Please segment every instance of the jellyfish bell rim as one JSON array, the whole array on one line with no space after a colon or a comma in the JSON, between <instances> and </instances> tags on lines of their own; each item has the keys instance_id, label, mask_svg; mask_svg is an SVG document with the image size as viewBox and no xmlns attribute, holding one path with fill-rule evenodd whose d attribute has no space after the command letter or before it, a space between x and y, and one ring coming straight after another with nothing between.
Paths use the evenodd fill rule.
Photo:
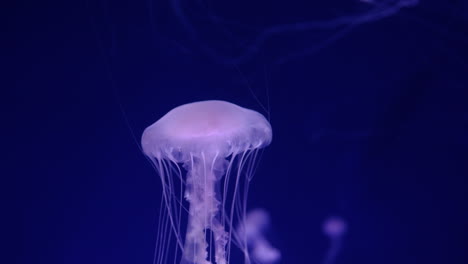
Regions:
<instances>
[{"instance_id":1,"label":"jellyfish bell rim","mask_svg":"<svg viewBox=\"0 0 468 264\"><path fill-rule=\"evenodd\" d=\"M145 129L141 139L141 143L144 154L149 157L161 160L165 159L181 163L187 162L194 157L227 157L251 150L262 148L270 144L272 137L271 125L263 115L253 110L241 107L235 104L218 100L208 100L185 104L172 109L154 123Z\"/></svg>"}]
</instances>

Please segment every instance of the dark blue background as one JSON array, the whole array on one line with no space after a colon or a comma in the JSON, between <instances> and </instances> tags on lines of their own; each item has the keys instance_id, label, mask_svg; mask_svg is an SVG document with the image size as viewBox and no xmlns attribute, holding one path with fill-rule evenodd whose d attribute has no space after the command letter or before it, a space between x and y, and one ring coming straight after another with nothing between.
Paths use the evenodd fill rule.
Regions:
<instances>
[{"instance_id":1,"label":"dark blue background","mask_svg":"<svg viewBox=\"0 0 468 264\"><path fill-rule=\"evenodd\" d=\"M151 264L161 186L157 175L139 149L139 140L142 130L173 107L197 100L222 99L268 114L262 107L269 108L274 134L273 144L265 151L252 185L250 207L265 207L273 217L275 245L283 251L283 263L320 263L329 242L321 233L321 223L329 215L339 215L348 221L349 229L338 263L467 263L467 240L468 210L467 206L468 144L468 5L466 1L427 1L399 10L390 16L360 24L357 19L370 10L369 5L356 1L238 1L183 1L177 10L183 10L184 16L178 17L170 1L98 1L17 2L3 9L8 19L3 52L7 78L15 81L2 87L6 92L4 128L6 148L4 177L14 180L18 187L11 205L20 215L21 230L15 234L16 263L114 263ZM349 23L336 27L273 31L262 43L251 42L266 28L305 21L329 21L355 15ZM258 48L240 61L232 61L253 45Z\"/></svg>"}]
</instances>

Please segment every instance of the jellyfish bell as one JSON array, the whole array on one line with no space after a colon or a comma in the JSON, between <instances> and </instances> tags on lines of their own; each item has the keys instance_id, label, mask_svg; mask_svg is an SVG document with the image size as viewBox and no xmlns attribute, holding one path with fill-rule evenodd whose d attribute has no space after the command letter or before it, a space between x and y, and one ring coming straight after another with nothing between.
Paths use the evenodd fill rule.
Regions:
<instances>
[{"instance_id":1,"label":"jellyfish bell","mask_svg":"<svg viewBox=\"0 0 468 264\"><path fill-rule=\"evenodd\" d=\"M244 253L246 261L248 257L247 245L233 227L235 221L242 221L245 217L247 193L249 180L253 174L253 164L257 155L257 150L271 143L272 133L270 124L260 113L223 101L202 101L183 105L173 109L145 130L142 137L143 152L152 160L161 178L163 189L163 200L168 212L159 219L164 223L160 225L159 230L164 235L158 235L155 262L165 263L166 247L170 242L167 233L163 229L168 226L172 229L176 242L176 259L180 249L180 263L207 264L212 263L211 254L217 264L229 263L231 240ZM188 211L187 227L184 240L181 230L182 211ZM189 205L187 210L183 205L182 192ZM234 174L234 186L229 187L230 175ZM185 178L178 164L182 164L186 171ZM175 184L176 180L180 181L180 185ZM211 233L207 239L207 230Z\"/></svg>"},{"instance_id":2,"label":"jellyfish bell","mask_svg":"<svg viewBox=\"0 0 468 264\"><path fill-rule=\"evenodd\" d=\"M344 219L337 217L333 216L335 217L330 217L324 221L322 229L323 229L324 234L333 239L339 238L343 236L346 232L347 228L347 225Z\"/></svg>"},{"instance_id":3,"label":"jellyfish bell","mask_svg":"<svg viewBox=\"0 0 468 264\"><path fill-rule=\"evenodd\" d=\"M185 162L189 159L191 154L220 155L226 157L233 153L238 153L266 146L271 142L272 133L270 123L259 113L228 102L212 100L214 101L204 101L186 104L175 108L145 130L142 137L142 147L145 154L151 157L162 159L170 158L178 162Z\"/></svg>"}]
</instances>

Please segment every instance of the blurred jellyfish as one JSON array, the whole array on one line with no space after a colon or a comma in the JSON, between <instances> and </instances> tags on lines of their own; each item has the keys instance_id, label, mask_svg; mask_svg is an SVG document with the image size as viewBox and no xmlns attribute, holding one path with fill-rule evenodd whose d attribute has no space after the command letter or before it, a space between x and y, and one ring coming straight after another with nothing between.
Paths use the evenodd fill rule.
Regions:
<instances>
[{"instance_id":1,"label":"blurred jellyfish","mask_svg":"<svg viewBox=\"0 0 468 264\"><path fill-rule=\"evenodd\" d=\"M341 248L342 239L347 230L347 225L345 221L341 218L337 217L329 217L323 224L323 231L326 236L330 239L330 246L326 254L322 264L330 264L334 262Z\"/></svg>"},{"instance_id":2,"label":"blurred jellyfish","mask_svg":"<svg viewBox=\"0 0 468 264\"><path fill-rule=\"evenodd\" d=\"M257 263L262 264L267 264L276 263L280 260L281 256L280 251L272 246L266 238L264 233L270 228L270 216L265 210L261 209L254 209L248 213L244 223L239 225L238 229L238 233L244 235L245 237L248 248L253 260Z\"/></svg>"},{"instance_id":3,"label":"blurred jellyfish","mask_svg":"<svg viewBox=\"0 0 468 264\"><path fill-rule=\"evenodd\" d=\"M208 264L212 263L225 264L230 262L231 243L235 245L244 256L245 263L250 263L246 234L238 232L232 227L246 222L246 209L248 186L254 174L254 165L259 149L268 145L273 137L270 123L260 113L223 101L203 101L182 105L172 110L145 130L142 137L142 147L144 152L152 161L162 181L163 193L162 201L167 210L160 211L154 263ZM185 216L187 224L185 233L180 229ZM185 174L179 163L186 170ZM173 261L169 260L172 255Z\"/></svg>"}]
</instances>

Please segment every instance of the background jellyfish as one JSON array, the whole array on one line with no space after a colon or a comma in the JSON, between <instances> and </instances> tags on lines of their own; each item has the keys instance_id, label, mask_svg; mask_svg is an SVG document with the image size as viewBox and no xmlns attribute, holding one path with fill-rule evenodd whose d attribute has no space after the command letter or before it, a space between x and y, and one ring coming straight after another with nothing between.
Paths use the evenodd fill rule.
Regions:
<instances>
[{"instance_id":1,"label":"background jellyfish","mask_svg":"<svg viewBox=\"0 0 468 264\"><path fill-rule=\"evenodd\" d=\"M168 226L174 235L176 247L174 262L177 262L177 251L181 251L181 263L203 264L210 263L224 264L229 263L230 258L231 240L243 252L246 263L250 263L247 247L247 239L245 233L236 232L234 226L238 224L242 225L246 220L246 209L248 185L253 176L255 160L259 149L268 145L271 141L272 133L269 122L259 113L224 101L204 101L183 105L172 110L144 131L142 138L142 147L144 152L153 162L162 180L164 204L167 210L160 219L161 223L158 232L158 244L155 254L155 263L168 263L167 252L171 235L167 234ZM188 214L187 227L184 238L181 228L182 218L184 213ZM183 197L189 202L188 206L183 206ZM231 176L235 185L229 185ZM179 163L187 172L180 168Z\"/></svg>"},{"instance_id":2,"label":"background jellyfish","mask_svg":"<svg viewBox=\"0 0 468 264\"><path fill-rule=\"evenodd\" d=\"M342 218L338 217L330 217L324 221L322 228L323 232L329 239L330 243L329 248L326 253L322 264L330 264L335 263L336 258L340 250L341 250L343 237L347 230L347 224Z\"/></svg>"},{"instance_id":3,"label":"background jellyfish","mask_svg":"<svg viewBox=\"0 0 468 264\"><path fill-rule=\"evenodd\" d=\"M244 221L239 224L238 229L239 234L245 237L247 247L255 263L264 264L276 263L280 260L281 256L280 251L272 246L268 240L266 236L266 232L270 229L270 217L268 213L263 209L252 209L247 215Z\"/></svg>"}]
</instances>

